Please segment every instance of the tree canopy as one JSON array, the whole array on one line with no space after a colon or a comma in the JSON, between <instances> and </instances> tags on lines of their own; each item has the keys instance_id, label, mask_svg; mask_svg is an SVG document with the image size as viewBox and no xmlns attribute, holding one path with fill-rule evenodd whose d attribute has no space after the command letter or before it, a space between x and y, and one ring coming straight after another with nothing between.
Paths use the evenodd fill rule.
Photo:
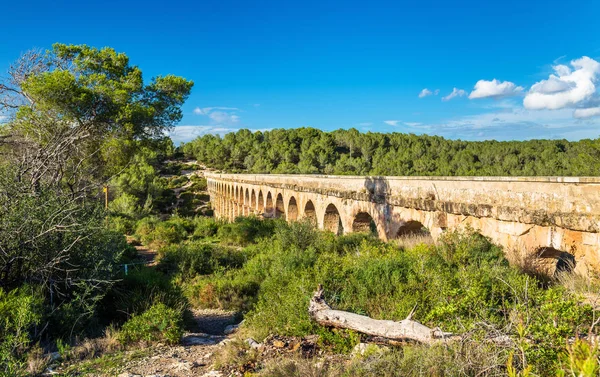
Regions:
<instances>
[{"instance_id":1,"label":"tree canopy","mask_svg":"<svg viewBox=\"0 0 600 377\"><path fill-rule=\"evenodd\" d=\"M21 170L32 175L32 180L36 181L43 176L71 186L82 176L104 178L116 169L106 169L108 157L124 166L132 155L132 143L137 145L164 138L165 132L174 126L182 117L181 106L189 95L193 82L173 75L159 76L151 79L149 83L144 83L141 70L136 66L130 65L128 56L107 47L99 49L83 45L55 44L50 51L29 51L10 67L9 75L0 84L0 113L8 115L8 122L0 127L1 140L10 146L5 152L21 163ZM114 143L115 139L129 142Z\"/></svg>"},{"instance_id":2,"label":"tree canopy","mask_svg":"<svg viewBox=\"0 0 600 377\"><path fill-rule=\"evenodd\" d=\"M185 152L208 166L233 172L272 173L300 173L307 174L318 173L348 175L427 176L547 176L595 176L600 174L600 139L587 139L575 142L564 140L494 141L477 142L445 139L441 137L398 133L361 133L354 129L326 132L312 128L278 129L270 131L253 133L248 130L241 130L224 136L204 135L182 146Z\"/></svg>"}]
</instances>

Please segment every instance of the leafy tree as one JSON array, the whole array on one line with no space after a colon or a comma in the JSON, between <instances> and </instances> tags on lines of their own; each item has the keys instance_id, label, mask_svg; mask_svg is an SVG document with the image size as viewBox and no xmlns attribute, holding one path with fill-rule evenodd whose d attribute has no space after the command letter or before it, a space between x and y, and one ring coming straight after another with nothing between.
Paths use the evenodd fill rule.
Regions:
<instances>
[{"instance_id":1,"label":"leafy tree","mask_svg":"<svg viewBox=\"0 0 600 377\"><path fill-rule=\"evenodd\" d=\"M76 192L91 181L104 178L113 171L107 167L109 157L115 149L131 150L132 141L149 141L164 138L164 133L182 118L181 107L193 86L192 82L173 75L159 76L144 84L140 68L130 65L128 56L107 47L98 49L84 45L55 44L50 51L31 51L23 55L11 68L9 75L0 86L0 111L9 115L9 122L0 128L0 134L4 135L5 152L20 165L22 172L35 184L42 179L63 184ZM118 164L123 165L127 158L123 158Z\"/></svg>"}]
</instances>

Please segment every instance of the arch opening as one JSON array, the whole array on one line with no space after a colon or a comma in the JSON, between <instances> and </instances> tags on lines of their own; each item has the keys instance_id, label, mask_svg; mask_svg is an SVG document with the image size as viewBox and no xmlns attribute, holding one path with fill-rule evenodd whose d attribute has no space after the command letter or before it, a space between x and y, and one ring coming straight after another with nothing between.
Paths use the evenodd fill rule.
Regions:
<instances>
[{"instance_id":1,"label":"arch opening","mask_svg":"<svg viewBox=\"0 0 600 377\"><path fill-rule=\"evenodd\" d=\"M308 219L311 223L316 224L317 222L317 217L315 208L313 203L310 199L306 204L304 210L304 218Z\"/></svg>"},{"instance_id":2,"label":"arch opening","mask_svg":"<svg viewBox=\"0 0 600 377\"><path fill-rule=\"evenodd\" d=\"M263 213L264 207L264 200L262 191L259 191L258 198L258 213L261 214Z\"/></svg>"},{"instance_id":3,"label":"arch opening","mask_svg":"<svg viewBox=\"0 0 600 377\"><path fill-rule=\"evenodd\" d=\"M296 199L292 196L289 201L288 205L287 216L287 220L290 221L296 221L298 217L298 208L297 204Z\"/></svg>"},{"instance_id":4,"label":"arch opening","mask_svg":"<svg viewBox=\"0 0 600 377\"><path fill-rule=\"evenodd\" d=\"M412 220L406 222L400 226L396 234L396 238L400 238L410 236L430 236L430 232L421 222Z\"/></svg>"},{"instance_id":5,"label":"arch opening","mask_svg":"<svg viewBox=\"0 0 600 377\"><path fill-rule=\"evenodd\" d=\"M284 216L285 215L285 211L283 199L281 192L277 196L275 206L275 216L276 218L280 218Z\"/></svg>"},{"instance_id":6,"label":"arch opening","mask_svg":"<svg viewBox=\"0 0 600 377\"><path fill-rule=\"evenodd\" d=\"M359 232L370 233L376 235L378 235L376 223L375 222L370 214L366 212L359 212L355 217L353 221L352 228L352 232Z\"/></svg>"},{"instance_id":7,"label":"arch opening","mask_svg":"<svg viewBox=\"0 0 600 377\"><path fill-rule=\"evenodd\" d=\"M249 190L250 189L246 188L244 202L243 201L244 209L243 207L244 212L244 216L245 214L247 216L251 214L250 201L250 195Z\"/></svg>"},{"instance_id":8,"label":"arch opening","mask_svg":"<svg viewBox=\"0 0 600 377\"><path fill-rule=\"evenodd\" d=\"M265 215L270 216L272 215L273 211L273 201L271 192L268 192L266 200L265 211Z\"/></svg>"},{"instance_id":9,"label":"arch opening","mask_svg":"<svg viewBox=\"0 0 600 377\"><path fill-rule=\"evenodd\" d=\"M323 224L324 224L324 229L332 232L337 235L342 235L344 231L340 215L338 209L333 204L329 204L326 208Z\"/></svg>"},{"instance_id":10,"label":"arch opening","mask_svg":"<svg viewBox=\"0 0 600 377\"><path fill-rule=\"evenodd\" d=\"M250 203L251 209L252 211L256 210L257 204L256 198L256 194L254 190L254 188L251 193L251 198Z\"/></svg>"},{"instance_id":11,"label":"arch opening","mask_svg":"<svg viewBox=\"0 0 600 377\"><path fill-rule=\"evenodd\" d=\"M573 254L556 249L552 247L539 247L536 253L538 258L548 260L545 267L548 275L556 277L562 273L572 273L574 270L577 263ZM539 264L545 264L541 260Z\"/></svg>"}]
</instances>

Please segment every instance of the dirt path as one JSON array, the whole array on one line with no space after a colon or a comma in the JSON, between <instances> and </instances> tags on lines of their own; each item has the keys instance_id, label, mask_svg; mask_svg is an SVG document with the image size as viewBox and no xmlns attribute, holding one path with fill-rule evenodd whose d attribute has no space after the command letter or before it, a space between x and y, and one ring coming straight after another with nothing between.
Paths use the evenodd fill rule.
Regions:
<instances>
[{"instance_id":1,"label":"dirt path","mask_svg":"<svg viewBox=\"0 0 600 377\"><path fill-rule=\"evenodd\" d=\"M120 377L180 377L199 376L212 377L225 376L220 372L212 367L216 355L221 351L223 346L228 342L229 337L223 333L227 327L239 322L236 313L217 310L195 310L194 315L198 328L201 332L185 334L180 344L175 346L157 345L152 348L149 356L129 361L122 367Z\"/></svg>"}]
</instances>

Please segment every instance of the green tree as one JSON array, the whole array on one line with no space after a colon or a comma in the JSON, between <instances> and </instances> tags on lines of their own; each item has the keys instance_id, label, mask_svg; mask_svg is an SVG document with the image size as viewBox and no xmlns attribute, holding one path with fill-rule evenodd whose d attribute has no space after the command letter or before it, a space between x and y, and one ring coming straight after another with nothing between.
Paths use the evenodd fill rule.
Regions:
<instances>
[{"instance_id":1,"label":"green tree","mask_svg":"<svg viewBox=\"0 0 600 377\"><path fill-rule=\"evenodd\" d=\"M0 87L0 111L9 115L9 120L0 130L10 141L8 150L14 161L19 161L23 174L27 174L34 184L43 179L63 184L75 191L84 187L91 181L106 178L106 174L113 172L107 168L108 155L101 152L103 148L128 147L127 143L115 143L113 139L132 140L148 140L163 139L164 133L182 118L181 106L189 94L194 83L183 78L171 75L154 77L149 83L144 83L140 68L130 65L128 56L107 47L99 49L83 45L56 44L47 52L33 51L26 53L17 61ZM35 157L23 159L23 155Z\"/></svg>"}]
</instances>

